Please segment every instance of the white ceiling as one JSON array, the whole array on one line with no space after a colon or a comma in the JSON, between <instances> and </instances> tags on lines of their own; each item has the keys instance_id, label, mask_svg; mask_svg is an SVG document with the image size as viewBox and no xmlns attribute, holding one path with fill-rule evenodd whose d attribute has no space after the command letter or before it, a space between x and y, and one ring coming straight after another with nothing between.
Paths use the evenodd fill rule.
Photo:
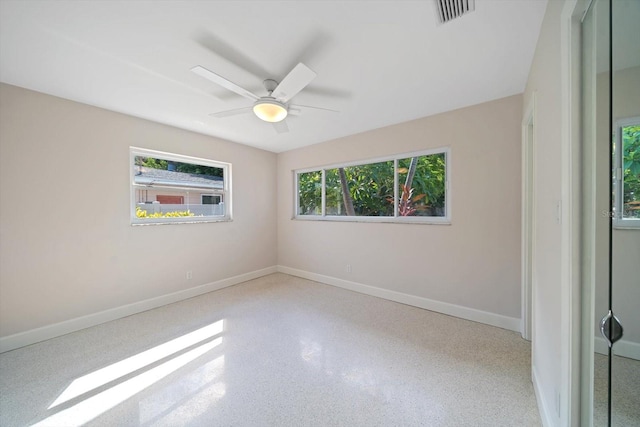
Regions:
<instances>
[{"instance_id":1,"label":"white ceiling","mask_svg":"<svg viewBox=\"0 0 640 427\"><path fill-rule=\"evenodd\" d=\"M0 78L3 82L276 152L280 152L523 92L546 6L546 0L476 0L476 11L446 24L437 23L435 1L126 1L0 0ZM307 110L300 116L286 118L291 132L279 135L272 127L251 114L224 118L210 118L209 113L250 106L251 101L224 89L189 71L194 65L201 65L261 96L266 94L261 82L266 78L281 79L300 61L315 71L318 77L294 99L293 103L336 109L339 113Z\"/></svg>"}]
</instances>

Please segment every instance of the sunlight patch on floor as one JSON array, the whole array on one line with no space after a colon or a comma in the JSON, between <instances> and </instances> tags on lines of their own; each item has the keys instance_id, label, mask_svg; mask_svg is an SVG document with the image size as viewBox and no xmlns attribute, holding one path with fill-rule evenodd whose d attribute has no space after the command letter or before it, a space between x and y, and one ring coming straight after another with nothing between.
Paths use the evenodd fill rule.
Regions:
<instances>
[{"instance_id":1,"label":"sunlight patch on floor","mask_svg":"<svg viewBox=\"0 0 640 427\"><path fill-rule=\"evenodd\" d=\"M226 384L222 381L225 365L225 356L222 355L184 376L177 382L172 383L150 396L139 402L140 425L154 425L158 422L163 425L175 425L186 424L191 420L196 418L206 411L210 405L225 395L226 391Z\"/></svg>"},{"instance_id":2,"label":"sunlight patch on floor","mask_svg":"<svg viewBox=\"0 0 640 427\"><path fill-rule=\"evenodd\" d=\"M211 337L221 333L224 327L224 319L207 326L157 346L74 380L48 408L51 409L74 398L135 371Z\"/></svg>"},{"instance_id":3,"label":"sunlight patch on floor","mask_svg":"<svg viewBox=\"0 0 640 427\"><path fill-rule=\"evenodd\" d=\"M179 369L222 343L222 337L218 337L181 354L169 360L87 398L68 408L62 410L33 425L34 427L49 426L80 426L92 420ZM218 335L224 331L224 319L140 353L79 378L73 381L48 409L54 408L60 405L138 370L149 366L156 362Z\"/></svg>"}]
</instances>

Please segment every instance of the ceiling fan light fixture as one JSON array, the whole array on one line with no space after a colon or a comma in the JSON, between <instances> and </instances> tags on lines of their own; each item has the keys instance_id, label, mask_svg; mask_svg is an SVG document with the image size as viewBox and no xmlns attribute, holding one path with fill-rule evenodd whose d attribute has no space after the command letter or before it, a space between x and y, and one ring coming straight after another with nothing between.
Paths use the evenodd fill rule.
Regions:
<instances>
[{"instance_id":1,"label":"ceiling fan light fixture","mask_svg":"<svg viewBox=\"0 0 640 427\"><path fill-rule=\"evenodd\" d=\"M285 119L288 114L286 106L274 99L268 99L266 100L259 100L253 105L253 110L257 117L264 121L272 123L276 123L281 121Z\"/></svg>"}]
</instances>

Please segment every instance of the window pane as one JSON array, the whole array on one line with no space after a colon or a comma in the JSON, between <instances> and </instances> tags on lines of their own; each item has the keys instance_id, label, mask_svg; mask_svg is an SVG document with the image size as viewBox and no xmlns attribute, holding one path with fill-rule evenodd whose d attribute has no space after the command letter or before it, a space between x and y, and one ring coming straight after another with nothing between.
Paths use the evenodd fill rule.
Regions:
<instances>
[{"instance_id":1,"label":"window pane","mask_svg":"<svg viewBox=\"0 0 640 427\"><path fill-rule=\"evenodd\" d=\"M220 195L216 195L212 194L211 195L207 194L201 194L201 198L202 202L203 205L208 204L220 204L222 200L222 198Z\"/></svg>"},{"instance_id":2,"label":"window pane","mask_svg":"<svg viewBox=\"0 0 640 427\"><path fill-rule=\"evenodd\" d=\"M184 218L208 216L217 216L224 215L224 207L222 203L216 204L205 204L200 190L186 190L163 188L135 188L136 206L136 217L142 220L149 219L176 217Z\"/></svg>"},{"instance_id":3,"label":"window pane","mask_svg":"<svg viewBox=\"0 0 640 427\"><path fill-rule=\"evenodd\" d=\"M640 124L627 126L622 127L622 145L623 150L622 154L623 184L623 195L622 199L623 205L623 210L622 214L623 218L640 218Z\"/></svg>"},{"instance_id":4,"label":"window pane","mask_svg":"<svg viewBox=\"0 0 640 427\"><path fill-rule=\"evenodd\" d=\"M394 175L393 160L383 162L332 169L326 171L326 181L327 215L368 216L393 216L393 189Z\"/></svg>"},{"instance_id":5,"label":"window pane","mask_svg":"<svg viewBox=\"0 0 640 427\"><path fill-rule=\"evenodd\" d=\"M341 182L339 176L338 169L331 169L329 170L325 170L326 204L326 215L334 215L332 216L346 215L346 211L344 207L342 191L341 190Z\"/></svg>"},{"instance_id":6,"label":"window pane","mask_svg":"<svg viewBox=\"0 0 640 427\"><path fill-rule=\"evenodd\" d=\"M135 174L134 181L136 184L153 185L159 185L198 188L214 188L222 190L224 187L224 172L223 168L196 164L178 162L159 158L135 156Z\"/></svg>"},{"instance_id":7,"label":"window pane","mask_svg":"<svg viewBox=\"0 0 640 427\"><path fill-rule=\"evenodd\" d=\"M322 198L322 176L321 171L314 171L312 172L301 173L297 174L298 184L298 215L322 215L322 210L321 206Z\"/></svg>"},{"instance_id":8,"label":"window pane","mask_svg":"<svg viewBox=\"0 0 640 427\"><path fill-rule=\"evenodd\" d=\"M448 151L444 150L433 154L418 154L413 157L399 158L352 166L346 165L313 172L298 172L296 176L298 186L297 215L312 215L334 217L361 217L365 220L388 222L390 216L392 222L401 221L403 216L423 217L418 222L447 222L450 214L447 210L447 172ZM322 191L322 171L324 175L324 195ZM397 203L398 211L394 211ZM397 182L398 188L393 187Z\"/></svg>"},{"instance_id":9,"label":"window pane","mask_svg":"<svg viewBox=\"0 0 640 427\"><path fill-rule=\"evenodd\" d=\"M227 210L225 206L225 174L228 169L223 165L217 166L216 162L207 166L205 159L200 163L191 163L183 156L176 155L175 161L168 153L166 157L147 155L141 149L142 153L134 152L133 163L133 195L135 203L132 222L139 223L149 222L151 223L176 222L176 218L188 221L206 220L206 217L223 217L227 215Z\"/></svg>"},{"instance_id":10,"label":"window pane","mask_svg":"<svg viewBox=\"0 0 640 427\"><path fill-rule=\"evenodd\" d=\"M445 161L445 153L439 153L431 155L420 156L398 160L398 181L399 189L398 216L430 216L441 217L445 216L445 188L446 184Z\"/></svg>"}]
</instances>

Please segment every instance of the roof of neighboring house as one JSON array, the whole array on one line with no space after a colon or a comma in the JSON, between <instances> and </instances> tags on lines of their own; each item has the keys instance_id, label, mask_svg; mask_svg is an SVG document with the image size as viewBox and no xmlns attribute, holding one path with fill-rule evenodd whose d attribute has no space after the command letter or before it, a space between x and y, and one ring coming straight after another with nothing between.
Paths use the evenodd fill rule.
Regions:
<instances>
[{"instance_id":1,"label":"roof of neighboring house","mask_svg":"<svg viewBox=\"0 0 640 427\"><path fill-rule=\"evenodd\" d=\"M137 184L153 186L155 185L162 186L197 187L223 189L223 178L216 176L156 169L143 166L136 166L136 174L133 181Z\"/></svg>"}]
</instances>

